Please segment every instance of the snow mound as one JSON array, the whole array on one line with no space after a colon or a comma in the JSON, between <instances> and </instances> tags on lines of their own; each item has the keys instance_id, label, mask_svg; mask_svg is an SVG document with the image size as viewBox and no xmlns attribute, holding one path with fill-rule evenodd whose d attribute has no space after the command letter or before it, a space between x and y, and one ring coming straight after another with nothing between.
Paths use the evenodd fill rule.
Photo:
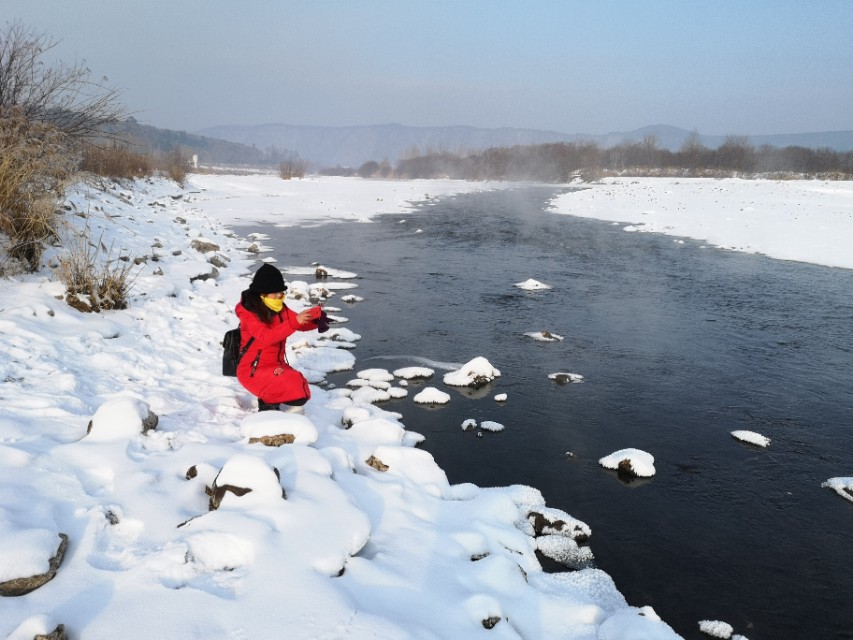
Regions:
<instances>
[{"instance_id":1,"label":"snow mound","mask_svg":"<svg viewBox=\"0 0 853 640\"><path fill-rule=\"evenodd\" d=\"M105 402L98 409L92 418L90 431L86 440L104 442L126 439L140 435L151 414L147 404L143 401L128 397L119 397Z\"/></svg>"},{"instance_id":2,"label":"snow mound","mask_svg":"<svg viewBox=\"0 0 853 640\"><path fill-rule=\"evenodd\" d=\"M384 369L374 368L360 371L356 374L359 379L373 381L390 382L394 380L394 375Z\"/></svg>"},{"instance_id":3,"label":"snow mound","mask_svg":"<svg viewBox=\"0 0 853 640\"><path fill-rule=\"evenodd\" d=\"M534 279L529 279L522 282L516 283L512 286L528 291L535 291L551 289L551 286L543 283Z\"/></svg>"},{"instance_id":4,"label":"snow mound","mask_svg":"<svg viewBox=\"0 0 853 640\"><path fill-rule=\"evenodd\" d=\"M640 477L650 477L655 475L654 458L651 454L641 450L632 448L627 448L615 452L600 459L599 464L604 467L609 469L626 471Z\"/></svg>"},{"instance_id":5,"label":"snow mound","mask_svg":"<svg viewBox=\"0 0 853 640\"><path fill-rule=\"evenodd\" d=\"M443 378L444 383L451 386L470 387L480 387L490 382L501 375L500 371L491 365L491 364L485 357L476 357L464 365L458 370L445 374Z\"/></svg>"},{"instance_id":6,"label":"snow mound","mask_svg":"<svg viewBox=\"0 0 853 640\"><path fill-rule=\"evenodd\" d=\"M494 421L485 420L480 423L481 429L493 432L499 432L505 429L504 425Z\"/></svg>"},{"instance_id":7,"label":"snow mound","mask_svg":"<svg viewBox=\"0 0 853 640\"><path fill-rule=\"evenodd\" d=\"M450 400L450 395L434 387L427 387L413 397L413 401L420 404L447 404Z\"/></svg>"}]
</instances>

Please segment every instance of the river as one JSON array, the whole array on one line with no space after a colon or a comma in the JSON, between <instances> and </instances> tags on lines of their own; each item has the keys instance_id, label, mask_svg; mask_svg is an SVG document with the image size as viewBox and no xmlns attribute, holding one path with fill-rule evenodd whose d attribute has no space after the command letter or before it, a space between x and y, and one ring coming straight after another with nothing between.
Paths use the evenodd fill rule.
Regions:
<instances>
[{"instance_id":1,"label":"river","mask_svg":"<svg viewBox=\"0 0 853 640\"><path fill-rule=\"evenodd\" d=\"M401 414L407 428L427 436L424 444L453 482L472 482L484 486L524 483L540 489L549 503L590 524L596 565L610 574L631 605L651 605L682 637L699 639L698 620L724 620L750 640L853 638L853 543L853 506L820 484L830 477L853 475L853 272L707 248L701 242L623 231L620 225L548 213L547 202L559 189L532 186L518 190L464 195L423 204L423 213L379 216L374 223L338 223L300 228L253 227L239 230L267 232L280 267L319 264L358 273L356 293L366 300L353 306L331 299L362 339L356 349L357 369L418 365L421 357L439 363L461 363L484 355L503 375L479 394L465 394L443 386L439 368L430 384L450 391L453 400L441 409L426 409L407 398L382 405ZM597 463L600 457L632 446L655 456L656 476L627 484ZM499 421L506 430L480 436L460 429L464 419ZM735 429L753 430L773 440L766 450L738 441L729 434ZM582 374L583 383L558 385L547 377L556 371ZM512 285L532 277L550 285L549 291L527 292ZM544 330L565 337L561 342L537 342L524 333ZM330 382L342 386L354 373L331 375ZM492 399L496 393L507 393L505 404Z\"/></svg>"}]
</instances>

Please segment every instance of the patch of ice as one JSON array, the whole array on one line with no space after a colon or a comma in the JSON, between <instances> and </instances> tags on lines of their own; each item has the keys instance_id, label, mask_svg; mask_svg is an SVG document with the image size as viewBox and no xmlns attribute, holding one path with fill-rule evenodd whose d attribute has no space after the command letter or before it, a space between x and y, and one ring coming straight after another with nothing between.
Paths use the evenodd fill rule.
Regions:
<instances>
[{"instance_id":1,"label":"patch of ice","mask_svg":"<svg viewBox=\"0 0 853 640\"><path fill-rule=\"evenodd\" d=\"M699 622L699 627L700 631L713 637L726 639L726 640L730 638L733 632L733 627L726 622L714 620L703 620Z\"/></svg>"},{"instance_id":2,"label":"patch of ice","mask_svg":"<svg viewBox=\"0 0 853 640\"><path fill-rule=\"evenodd\" d=\"M737 430L731 432L731 435L738 440L762 447L767 447L771 441L770 439L758 433L747 430Z\"/></svg>"},{"instance_id":3,"label":"patch of ice","mask_svg":"<svg viewBox=\"0 0 853 640\"><path fill-rule=\"evenodd\" d=\"M844 498L853 502L853 477L835 477L829 479L820 485L823 488L831 488L839 495Z\"/></svg>"}]
</instances>

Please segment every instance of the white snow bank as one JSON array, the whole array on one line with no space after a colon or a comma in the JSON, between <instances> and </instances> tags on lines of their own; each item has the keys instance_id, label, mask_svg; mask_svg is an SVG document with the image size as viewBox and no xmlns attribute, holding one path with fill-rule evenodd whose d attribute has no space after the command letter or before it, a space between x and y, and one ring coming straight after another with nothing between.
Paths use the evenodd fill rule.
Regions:
<instances>
[{"instance_id":1,"label":"white snow bank","mask_svg":"<svg viewBox=\"0 0 853 640\"><path fill-rule=\"evenodd\" d=\"M853 181L776 180L645 178L608 178L590 188L562 194L551 200L552 210L556 213L627 223L635 230L698 239L724 249L763 254L777 259L792 260L836 267L853 268L853 252L849 249L853 234Z\"/></svg>"}]
</instances>

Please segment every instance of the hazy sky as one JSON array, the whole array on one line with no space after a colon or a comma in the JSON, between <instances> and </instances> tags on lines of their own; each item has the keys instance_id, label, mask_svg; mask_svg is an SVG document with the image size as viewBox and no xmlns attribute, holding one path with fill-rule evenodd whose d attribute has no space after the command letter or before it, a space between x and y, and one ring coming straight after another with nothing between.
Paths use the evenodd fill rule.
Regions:
<instances>
[{"instance_id":1,"label":"hazy sky","mask_svg":"<svg viewBox=\"0 0 853 640\"><path fill-rule=\"evenodd\" d=\"M20 21L61 41L47 59L85 60L92 71L122 88L125 106L143 123L190 131L218 124L280 123L334 126L397 123L416 126L453 125L532 128L591 134L628 130L651 124L669 124L706 134L769 134L853 129L853 0L583 0L84 0L0 0L0 22Z\"/></svg>"}]
</instances>

